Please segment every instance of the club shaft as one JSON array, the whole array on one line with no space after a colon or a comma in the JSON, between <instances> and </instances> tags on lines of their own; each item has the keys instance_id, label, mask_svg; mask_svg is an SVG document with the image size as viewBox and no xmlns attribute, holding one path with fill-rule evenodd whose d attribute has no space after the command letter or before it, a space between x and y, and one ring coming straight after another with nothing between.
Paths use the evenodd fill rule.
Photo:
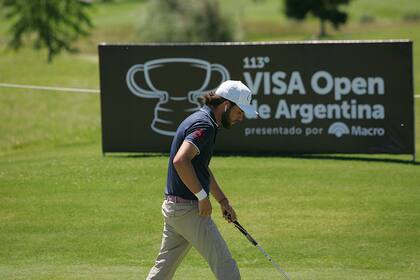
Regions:
<instances>
[{"instance_id":1,"label":"club shaft","mask_svg":"<svg viewBox=\"0 0 420 280\"><path fill-rule=\"evenodd\" d=\"M288 280L292 280L291 279L286 273L271 257L258 243L242 226L238 221L235 221L233 222L235 226L250 242L251 243L259 249L259 250L270 262L283 277Z\"/></svg>"},{"instance_id":2,"label":"club shaft","mask_svg":"<svg viewBox=\"0 0 420 280\"><path fill-rule=\"evenodd\" d=\"M256 246L264 255L277 270L278 271L280 272L285 279L290 280L291 280L284 270L272 259L270 255L269 256L261 246L257 244Z\"/></svg>"}]
</instances>

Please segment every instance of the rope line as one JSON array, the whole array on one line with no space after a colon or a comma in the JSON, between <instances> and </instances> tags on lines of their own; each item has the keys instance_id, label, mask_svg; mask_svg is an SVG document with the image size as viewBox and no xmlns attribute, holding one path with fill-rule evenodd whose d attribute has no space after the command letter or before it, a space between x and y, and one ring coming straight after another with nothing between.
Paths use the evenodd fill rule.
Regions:
<instances>
[{"instance_id":1,"label":"rope line","mask_svg":"<svg viewBox=\"0 0 420 280\"><path fill-rule=\"evenodd\" d=\"M4 83L0 83L0 87L13 88L31 89L38 90L58 91L71 92L79 92L94 93L98 93L101 92L97 89L90 89L76 88L58 87L42 86L30 85L14 84Z\"/></svg>"},{"instance_id":2,"label":"rope line","mask_svg":"<svg viewBox=\"0 0 420 280\"><path fill-rule=\"evenodd\" d=\"M13 88L31 89L38 90L60 91L69 92L77 92L96 93L100 93L100 89L89 89L77 88L57 87L44 86L28 85L16 84L4 83L0 83L0 87ZM420 94L418 95L414 95L415 98L420 98Z\"/></svg>"}]
</instances>

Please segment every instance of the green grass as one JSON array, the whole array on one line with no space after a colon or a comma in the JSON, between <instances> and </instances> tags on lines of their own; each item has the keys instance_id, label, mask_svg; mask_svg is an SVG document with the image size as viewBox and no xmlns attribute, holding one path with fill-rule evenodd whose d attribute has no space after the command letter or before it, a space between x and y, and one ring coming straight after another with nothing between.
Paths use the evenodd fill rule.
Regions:
<instances>
[{"instance_id":1,"label":"green grass","mask_svg":"<svg viewBox=\"0 0 420 280\"><path fill-rule=\"evenodd\" d=\"M79 94L32 92L22 92L22 90L8 90L0 89L0 102L2 110L1 116L2 122L0 126L0 153L4 151L15 151L23 148L44 146L42 147L50 147L54 145L71 144L98 143L100 140L100 127L99 96L91 94Z\"/></svg>"},{"instance_id":2,"label":"green grass","mask_svg":"<svg viewBox=\"0 0 420 280\"><path fill-rule=\"evenodd\" d=\"M418 166L397 162L339 159L333 157L324 159L276 157L272 158L232 157L215 157L212 163L213 170L237 210L241 222L270 254L296 279L362 279L390 279L397 275L399 279L414 279L420 276L420 246L418 242L420 231L420 190L418 186L420 175ZM59 145L53 148L32 148L4 154L0 157L0 242L0 278L5 279L64 279L127 279L144 278L159 248L162 223L160 210L167 160L167 156L114 157L101 157L97 143L81 145ZM262 255L254 248L231 226L222 222L217 208L214 217L240 266L244 279L273 279L276 274ZM181 269L186 271L188 278L179 272L177 279L189 279L195 275L207 275L204 279L211 279L208 268L200 256L194 250L182 264Z\"/></svg>"},{"instance_id":3,"label":"green grass","mask_svg":"<svg viewBox=\"0 0 420 280\"><path fill-rule=\"evenodd\" d=\"M167 155L101 156L99 95L0 88L0 279L144 279L153 263L160 246L162 223L160 208L166 175ZM214 157L211 168L236 209L241 222L279 264L295 279L420 279L420 167L408 162L410 156L373 155L283 157ZM26 48L16 54L0 45L0 83L15 83L86 88L99 88L96 43L103 41L136 41L136 19L142 12L142 5L135 1L121 1L112 5L99 5L91 11L96 25L91 38L77 41L82 53L61 55L51 64L46 63L46 54ZM414 57L416 93L420 94L419 23L402 21L406 13L419 10L417 1L354 0L350 7L351 21L339 32L330 32L330 39L363 39L408 38L414 40ZM220 1L224 11L234 10L242 16L245 40L294 40L311 39L319 27L313 18L305 23L288 22L278 11L281 1L267 0L260 4L247 0L235 10L238 0ZM213 216L239 265L243 279L277 279L278 274L267 261L236 229L222 221L219 210L215 209ZM178 270L175 279L214 279L207 265L197 252L192 250ZM420 99L416 98L416 138L417 156L420 150ZM359 19L368 12L376 19L371 24L362 24ZM0 18L0 44L5 41L5 22Z\"/></svg>"},{"instance_id":4,"label":"green grass","mask_svg":"<svg viewBox=\"0 0 420 280\"><path fill-rule=\"evenodd\" d=\"M17 52L1 47L0 48L0 83L14 83L70 87L79 88L99 88L99 72L98 59L97 55L82 53L75 55L64 54L57 57L53 63L46 63L46 52L37 52L31 49L25 48Z\"/></svg>"}]
</instances>

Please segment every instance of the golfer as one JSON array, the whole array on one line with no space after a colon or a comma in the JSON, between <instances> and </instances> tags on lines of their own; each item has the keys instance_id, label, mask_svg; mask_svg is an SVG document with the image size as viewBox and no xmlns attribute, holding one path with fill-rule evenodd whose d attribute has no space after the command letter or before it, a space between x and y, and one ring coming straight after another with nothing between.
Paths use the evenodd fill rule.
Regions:
<instances>
[{"instance_id":1,"label":"golfer","mask_svg":"<svg viewBox=\"0 0 420 280\"><path fill-rule=\"evenodd\" d=\"M147 279L171 279L179 265L192 246L204 257L217 279L227 279L231 280L240 279L239 269L218 229L211 218L212 206L209 197L210 192L221 206L222 213L227 220L236 221L236 213L215 178L209 167L218 130L221 126L228 128L244 119L244 113L251 117L257 114L250 104L252 93L242 82L229 80L221 84L215 92L207 94L203 98L205 104L202 108L185 119L178 127L171 146L168 168L167 182L162 210L164 221L163 235L160 251L153 267L150 271Z\"/></svg>"}]
</instances>

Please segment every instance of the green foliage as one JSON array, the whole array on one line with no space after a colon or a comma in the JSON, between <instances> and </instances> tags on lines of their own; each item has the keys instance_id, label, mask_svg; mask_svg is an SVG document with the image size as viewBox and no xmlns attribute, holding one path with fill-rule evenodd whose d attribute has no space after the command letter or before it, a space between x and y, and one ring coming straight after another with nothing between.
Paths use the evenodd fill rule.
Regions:
<instances>
[{"instance_id":1,"label":"green foliage","mask_svg":"<svg viewBox=\"0 0 420 280\"><path fill-rule=\"evenodd\" d=\"M147 13L140 25L140 36L144 41L161 42L198 42L233 41L235 37L234 23L228 17L221 14L219 6L218 0L207 0L203 1L185 0L155 0L150 2L146 8Z\"/></svg>"},{"instance_id":2,"label":"green foliage","mask_svg":"<svg viewBox=\"0 0 420 280\"><path fill-rule=\"evenodd\" d=\"M88 35L88 28L92 27L91 21L85 9L90 5L90 1L74 0L3 0L1 3L5 11L6 17L13 22L10 29L12 37L9 43L12 48L17 49L21 48L25 43L24 37L28 34L29 40L33 38L34 48L47 48L48 52L48 61L51 62L54 56L58 54L63 50L72 52L77 50L71 45L80 35Z\"/></svg>"},{"instance_id":3,"label":"green foliage","mask_svg":"<svg viewBox=\"0 0 420 280\"><path fill-rule=\"evenodd\" d=\"M202 12L193 14L192 23L190 30L192 37L198 41L232 41L234 37L233 23L229 21L227 17L223 17L220 12L218 1L214 0L208 0L203 2Z\"/></svg>"},{"instance_id":4,"label":"green foliage","mask_svg":"<svg viewBox=\"0 0 420 280\"><path fill-rule=\"evenodd\" d=\"M350 0L285 0L285 12L287 17L294 18L300 20L304 20L309 13L316 17L320 19L321 27L319 36L321 37L326 36L325 27L325 22L328 21L333 24L334 28L338 29L340 25L346 24L347 18L347 13L339 10L339 5L348 5Z\"/></svg>"}]
</instances>

